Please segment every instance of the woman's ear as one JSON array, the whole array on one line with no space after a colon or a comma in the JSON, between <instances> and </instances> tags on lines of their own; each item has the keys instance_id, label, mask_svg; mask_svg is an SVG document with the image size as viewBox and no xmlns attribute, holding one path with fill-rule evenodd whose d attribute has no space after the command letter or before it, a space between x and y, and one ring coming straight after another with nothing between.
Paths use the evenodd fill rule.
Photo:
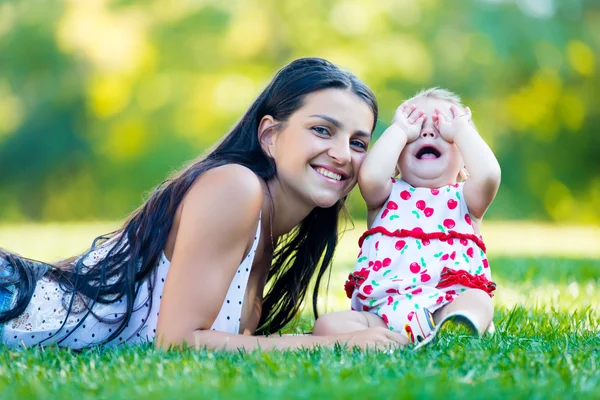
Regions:
<instances>
[{"instance_id":1,"label":"woman's ear","mask_svg":"<svg viewBox=\"0 0 600 400\"><path fill-rule=\"evenodd\" d=\"M277 129L276 130L278 124L271 115L265 115L261 120L258 127L258 138L262 149L269 157L273 158L273 145L275 141L276 137Z\"/></svg>"}]
</instances>

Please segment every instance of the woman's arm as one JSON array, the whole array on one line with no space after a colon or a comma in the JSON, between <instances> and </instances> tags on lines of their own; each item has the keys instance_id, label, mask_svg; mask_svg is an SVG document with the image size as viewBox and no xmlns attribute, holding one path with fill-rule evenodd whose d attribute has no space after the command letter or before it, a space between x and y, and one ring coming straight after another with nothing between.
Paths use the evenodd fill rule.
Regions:
<instances>
[{"instance_id":1,"label":"woman's arm","mask_svg":"<svg viewBox=\"0 0 600 400\"><path fill-rule=\"evenodd\" d=\"M406 339L399 334L382 327L375 327L344 334L321 336L310 335L302 336L286 336L272 335L268 337L224 333L210 330L196 331L193 337L194 342L193 346L199 349L204 348L230 350L242 348L250 351L255 349L270 350L277 350L303 348L319 346L328 347L339 344L364 348L375 348L398 347L406 345ZM190 347L192 343L188 342Z\"/></svg>"},{"instance_id":2,"label":"woman's arm","mask_svg":"<svg viewBox=\"0 0 600 400\"><path fill-rule=\"evenodd\" d=\"M253 241L262 204L262 189L260 181L254 173L245 167L233 164L211 169L198 178L184 198L181 207L179 224L169 271L165 283L157 329L157 343L162 346L181 345L185 341L189 344L194 343L194 332L201 330L209 330L218 315L234 275Z\"/></svg>"},{"instance_id":3,"label":"woman's arm","mask_svg":"<svg viewBox=\"0 0 600 400\"><path fill-rule=\"evenodd\" d=\"M337 342L346 342L364 347L371 345L385 345L394 343L395 333L369 330L346 335L326 336L284 336L258 337L214 331L210 330L220 310L233 277L243 258L253 242L263 198L261 183L253 172L239 165L228 165L205 172L194 184L183 201L180 222L170 267L163 292L158 323L156 345L164 348L186 346L205 347L219 349L275 349L292 348L316 345L331 345Z\"/></svg>"}]
</instances>

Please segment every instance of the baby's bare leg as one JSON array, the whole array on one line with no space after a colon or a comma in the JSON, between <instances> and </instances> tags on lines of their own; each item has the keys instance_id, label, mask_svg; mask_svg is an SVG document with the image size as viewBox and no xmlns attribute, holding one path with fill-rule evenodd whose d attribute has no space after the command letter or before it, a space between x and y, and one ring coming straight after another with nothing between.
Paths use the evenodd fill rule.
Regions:
<instances>
[{"instance_id":1,"label":"baby's bare leg","mask_svg":"<svg viewBox=\"0 0 600 400\"><path fill-rule=\"evenodd\" d=\"M473 322L477 325L480 336L484 334L491 325L493 330L492 320L494 312L492 300L486 292L478 289L469 289L462 293L451 303L437 310L433 314L436 325L448 315L455 312L467 312L474 318Z\"/></svg>"},{"instance_id":2,"label":"baby's bare leg","mask_svg":"<svg viewBox=\"0 0 600 400\"><path fill-rule=\"evenodd\" d=\"M387 327L383 319L371 313L362 311L342 311L338 312L334 312L323 315L316 320L313 329L313 335L332 335L348 333L363 330L372 327Z\"/></svg>"}]
</instances>

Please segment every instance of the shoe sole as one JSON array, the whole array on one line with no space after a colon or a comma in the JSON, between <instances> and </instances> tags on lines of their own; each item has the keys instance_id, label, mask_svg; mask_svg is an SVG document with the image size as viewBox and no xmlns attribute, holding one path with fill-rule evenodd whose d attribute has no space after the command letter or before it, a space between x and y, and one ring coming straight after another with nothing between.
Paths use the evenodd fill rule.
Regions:
<instances>
[{"instance_id":1,"label":"shoe sole","mask_svg":"<svg viewBox=\"0 0 600 400\"><path fill-rule=\"evenodd\" d=\"M438 333L447 322L453 321L462 325L466 327L470 332L474 336L480 336L478 327L474 321L476 320L468 313L462 312L456 312L446 316L435 328L429 336L419 343L412 349L415 351L432 343L435 343Z\"/></svg>"}]
</instances>

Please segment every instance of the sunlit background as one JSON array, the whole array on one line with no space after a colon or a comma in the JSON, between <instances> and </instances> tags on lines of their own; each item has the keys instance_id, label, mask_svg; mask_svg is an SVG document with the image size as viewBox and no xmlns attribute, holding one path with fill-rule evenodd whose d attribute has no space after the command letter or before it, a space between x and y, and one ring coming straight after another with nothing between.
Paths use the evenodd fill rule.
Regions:
<instances>
[{"instance_id":1,"label":"sunlit background","mask_svg":"<svg viewBox=\"0 0 600 400\"><path fill-rule=\"evenodd\" d=\"M1 1L0 7L0 222L32 221L122 220L141 203L144 196L170 173L197 156L228 131L279 68L300 56L322 56L353 72L374 90L382 108L377 133L386 127L400 102L423 87L440 86L456 91L473 110L478 127L499 158L503 171L502 187L487 220L526 220L591 225L600 224L600 86L598 76L600 45L600 2L589 0L485 0L474 1L412 0L345 1L295 0L243 1L239 0L115 1L87 0L57 1ZM355 218L364 216L360 198L354 194L351 208Z\"/></svg>"},{"instance_id":2,"label":"sunlit background","mask_svg":"<svg viewBox=\"0 0 600 400\"><path fill-rule=\"evenodd\" d=\"M95 236L115 229L165 177L202 153L231 128L278 69L299 56L321 56L353 72L374 90L382 107L376 134L387 127L397 105L423 87L440 86L456 91L473 110L477 127L498 156L503 172L502 187L486 218L483 234L492 257L566 257L572 259L600 260L600 68L600 2L588 0L483 0L461 1L425 0L332 1L312 0L233 0L123 1L91 0L53 1L0 1L0 246L31 257L54 260L86 250ZM340 288L357 252L356 240L364 228L364 206L356 191L349 201L356 228L347 234L338 253L331 285L333 308L345 307ZM600 274L597 270L577 291L584 305L595 303L588 291L597 291ZM510 290L499 297L509 305L521 300ZM528 290L532 304L537 301L533 289ZM576 290L566 281L563 292ZM546 298L554 291L541 288Z\"/></svg>"}]
</instances>

